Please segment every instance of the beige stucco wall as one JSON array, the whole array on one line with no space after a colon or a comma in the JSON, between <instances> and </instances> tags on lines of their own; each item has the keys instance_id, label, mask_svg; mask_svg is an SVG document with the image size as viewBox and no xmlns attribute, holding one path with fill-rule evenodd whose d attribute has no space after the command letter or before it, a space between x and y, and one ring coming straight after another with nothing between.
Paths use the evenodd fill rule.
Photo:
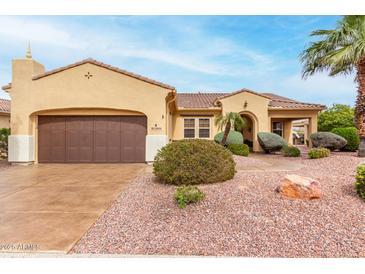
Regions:
<instances>
[{"instance_id":1,"label":"beige stucco wall","mask_svg":"<svg viewBox=\"0 0 365 274\"><path fill-rule=\"evenodd\" d=\"M283 118L289 121L292 120L290 121L301 119L309 119L309 122L307 130L307 140L309 144L309 146L311 146L311 142L309 137L311 133L317 132L317 126L318 116L319 110L269 110L269 114L270 120L273 120ZM286 131L288 132L288 125ZM289 129L292 129L291 125ZM291 132L290 135L291 137Z\"/></svg>"},{"instance_id":2,"label":"beige stucco wall","mask_svg":"<svg viewBox=\"0 0 365 274\"><path fill-rule=\"evenodd\" d=\"M166 103L165 99L171 90L160 87L92 64L88 63L42 78L31 81L32 76L42 72L42 66L31 60L15 60L13 63L13 75L12 88L10 93L12 100L12 113L11 126L13 135L34 135L34 130L35 113L40 111L70 109L63 114L69 114L88 115L92 114L92 109L129 110L143 114L147 116L147 131L149 135L166 135ZM89 80L84 75L89 72L93 75Z\"/></svg>"},{"instance_id":3,"label":"beige stucco wall","mask_svg":"<svg viewBox=\"0 0 365 274\"><path fill-rule=\"evenodd\" d=\"M293 144L292 131L292 123L293 119L281 118L271 118L270 132L271 131L272 133L272 123L275 122L282 122L283 124L283 136L282 136L289 144Z\"/></svg>"},{"instance_id":4,"label":"beige stucco wall","mask_svg":"<svg viewBox=\"0 0 365 274\"><path fill-rule=\"evenodd\" d=\"M183 139L184 137L184 118L209 118L210 120L210 139L212 140L214 137L219 131L218 127L216 126L215 125L215 119L218 114L222 111L218 110L210 110L206 109L208 110L179 110L174 113L172 117L172 140L176 140Z\"/></svg>"},{"instance_id":5,"label":"beige stucco wall","mask_svg":"<svg viewBox=\"0 0 365 274\"><path fill-rule=\"evenodd\" d=\"M0 128L10 128L10 114L0 113Z\"/></svg>"},{"instance_id":6,"label":"beige stucco wall","mask_svg":"<svg viewBox=\"0 0 365 274\"><path fill-rule=\"evenodd\" d=\"M270 130L269 120L268 113L268 109L269 99L258 95L247 92L242 92L219 100L222 105L222 113L224 114L228 112L236 112L247 115L252 119L253 123L253 151L260 151L262 150L258 142L257 135L258 132L266 132Z\"/></svg>"}]
</instances>

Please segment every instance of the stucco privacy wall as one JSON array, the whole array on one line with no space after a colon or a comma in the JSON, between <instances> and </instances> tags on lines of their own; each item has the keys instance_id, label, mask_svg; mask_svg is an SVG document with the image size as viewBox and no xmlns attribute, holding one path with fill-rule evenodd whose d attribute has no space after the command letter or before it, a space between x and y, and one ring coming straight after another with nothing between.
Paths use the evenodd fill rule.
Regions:
<instances>
[{"instance_id":1,"label":"stucco privacy wall","mask_svg":"<svg viewBox=\"0 0 365 274\"><path fill-rule=\"evenodd\" d=\"M253 151L260 151L262 150L258 142L257 135L258 132L270 132L271 126L270 128L268 113L268 105L270 100L268 98L248 92L244 91L218 100L222 106L222 113L223 115L228 112L236 112L248 115L252 120L254 125L253 132Z\"/></svg>"},{"instance_id":2,"label":"stucco privacy wall","mask_svg":"<svg viewBox=\"0 0 365 274\"><path fill-rule=\"evenodd\" d=\"M12 135L9 139L9 161L26 161L18 158L13 152L21 150L34 150L34 145L27 147L27 142L23 141L24 137L18 136L29 136L35 140L36 130L36 114L41 111L54 110L67 110L69 114L90 115L90 109L96 109L127 110L140 113L147 116L147 129L146 144L155 144L151 146L146 145L146 160L150 160L152 154L154 155L156 147L167 143L166 117L166 97L172 90L155 85L146 82L90 63L86 63L33 81L32 77L44 72L44 67L32 59L28 60L13 60L13 75L11 92L12 104L11 121ZM34 153L29 153L30 157L27 161L34 161ZM91 77L85 77L88 73Z\"/></svg>"}]
</instances>

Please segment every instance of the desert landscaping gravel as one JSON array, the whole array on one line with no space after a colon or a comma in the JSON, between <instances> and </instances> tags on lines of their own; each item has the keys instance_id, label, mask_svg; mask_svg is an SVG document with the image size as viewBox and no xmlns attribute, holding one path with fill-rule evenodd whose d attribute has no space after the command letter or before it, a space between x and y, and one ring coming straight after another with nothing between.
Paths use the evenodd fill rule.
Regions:
<instances>
[{"instance_id":1,"label":"desert landscaping gravel","mask_svg":"<svg viewBox=\"0 0 365 274\"><path fill-rule=\"evenodd\" d=\"M202 202L179 209L172 198L175 187L158 183L149 169L126 187L120 196L97 221L74 247L71 253L85 253L163 255L198 255L264 257L365 257L365 202L359 198L353 188L355 167L362 160L353 153L335 153L328 158L312 160L305 158L290 158L291 161L303 164L301 169L288 171L240 171L240 166L250 165L266 167L269 163L252 158L236 158L238 172L232 180L221 183L199 186L206 194L206 198ZM323 196L320 200L301 201L282 198L275 190L285 174L296 174L314 178L320 182ZM271 162L289 160L278 155L270 155Z\"/></svg>"}]
</instances>

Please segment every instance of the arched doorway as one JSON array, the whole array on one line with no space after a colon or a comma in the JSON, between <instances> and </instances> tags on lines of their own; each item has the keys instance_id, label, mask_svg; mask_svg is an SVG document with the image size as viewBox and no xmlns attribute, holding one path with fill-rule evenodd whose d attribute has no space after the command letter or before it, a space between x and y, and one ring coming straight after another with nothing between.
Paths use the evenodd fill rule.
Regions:
<instances>
[{"instance_id":1,"label":"arched doorway","mask_svg":"<svg viewBox=\"0 0 365 274\"><path fill-rule=\"evenodd\" d=\"M242 132L244 139L244 141L252 150L253 146L253 141L254 137L253 132L254 131L253 124L253 120L247 114L243 114L241 115L245 122L245 124L243 128L243 132Z\"/></svg>"},{"instance_id":2,"label":"arched doorway","mask_svg":"<svg viewBox=\"0 0 365 274\"><path fill-rule=\"evenodd\" d=\"M245 111L240 113L245 122L245 126L243 128L242 132L244 139L244 143L248 145L250 149L255 151L258 149L257 138L256 136L258 123L255 115L250 112Z\"/></svg>"}]
</instances>

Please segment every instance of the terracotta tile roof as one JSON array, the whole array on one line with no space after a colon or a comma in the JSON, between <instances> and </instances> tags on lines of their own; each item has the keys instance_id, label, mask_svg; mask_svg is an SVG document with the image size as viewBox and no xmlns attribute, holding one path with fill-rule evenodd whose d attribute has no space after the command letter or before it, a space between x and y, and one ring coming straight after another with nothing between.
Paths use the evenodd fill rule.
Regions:
<instances>
[{"instance_id":1,"label":"terracotta tile roof","mask_svg":"<svg viewBox=\"0 0 365 274\"><path fill-rule=\"evenodd\" d=\"M256 92L247 89L243 89L238 91L230 93L224 92L217 92L207 93L203 92L193 93L177 93L177 100L176 100L178 108L209 108L216 107L215 102L220 99L224 98L243 92L249 92L270 99L269 108L274 109L323 109L326 107L324 105L308 103L300 102L295 100L271 93L260 93Z\"/></svg>"},{"instance_id":2,"label":"terracotta tile roof","mask_svg":"<svg viewBox=\"0 0 365 274\"><path fill-rule=\"evenodd\" d=\"M33 80L36 80L53 74L58 73L65 70L79 66L87 63L102 67L113 71L119 73L138 79L154 85L155 85L168 89L175 90L175 88L171 86L151 79L131 72L100 62L91 58L89 58L78 62L62 67L52 70L46 72L35 76L34 75Z\"/></svg>"},{"instance_id":3,"label":"terracotta tile roof","mask_svg":"<svg viewBox=\"0 0 365 274\"><path fill-rule=\"evenodd\" d=\"M228 93L219 92L215 92L207 93L200 92L196 93L176 93L177 95L176 103L178 108L204 108L215 107L214 102L218 97L226 95Z\"/></svg>"},{"instance_id":4,"label":"terracotta tile roof","mask_svg":"<svg viewBox=\"0 0 365 274\"><path fill-rule=\"evenodd\" d=\"M10 100L2 99L0 99L0 113L10 113Z\"/></svg>"},{"instance_id":5,"label":"terracotta tile roof","mask_svg":"<svg viewBox=\"0 0 365 274\"><path fill-rule=\"evenodd\" d=\"M325 105L309 103L302 102L285 97L271 93L262 93L271 98L271 100L269 104L269 108L274 109L325 109L326 107Z\"/></svg>"},{"instance_id":6,"label":"terracotta tile roof","mask_svg":"<svg viewBox=\"0 0 365 274\"><path fill-rule=\"evenodd\" d=\"M224 95L217 98L217 100L232 96L243 92L247 92L255 95L261 96L266 98L271 99L271 98L262 93L257 92L244 88L245 89L241 89L237 91L229 93L225 93Z\"/></svg>"}]
</instances>

